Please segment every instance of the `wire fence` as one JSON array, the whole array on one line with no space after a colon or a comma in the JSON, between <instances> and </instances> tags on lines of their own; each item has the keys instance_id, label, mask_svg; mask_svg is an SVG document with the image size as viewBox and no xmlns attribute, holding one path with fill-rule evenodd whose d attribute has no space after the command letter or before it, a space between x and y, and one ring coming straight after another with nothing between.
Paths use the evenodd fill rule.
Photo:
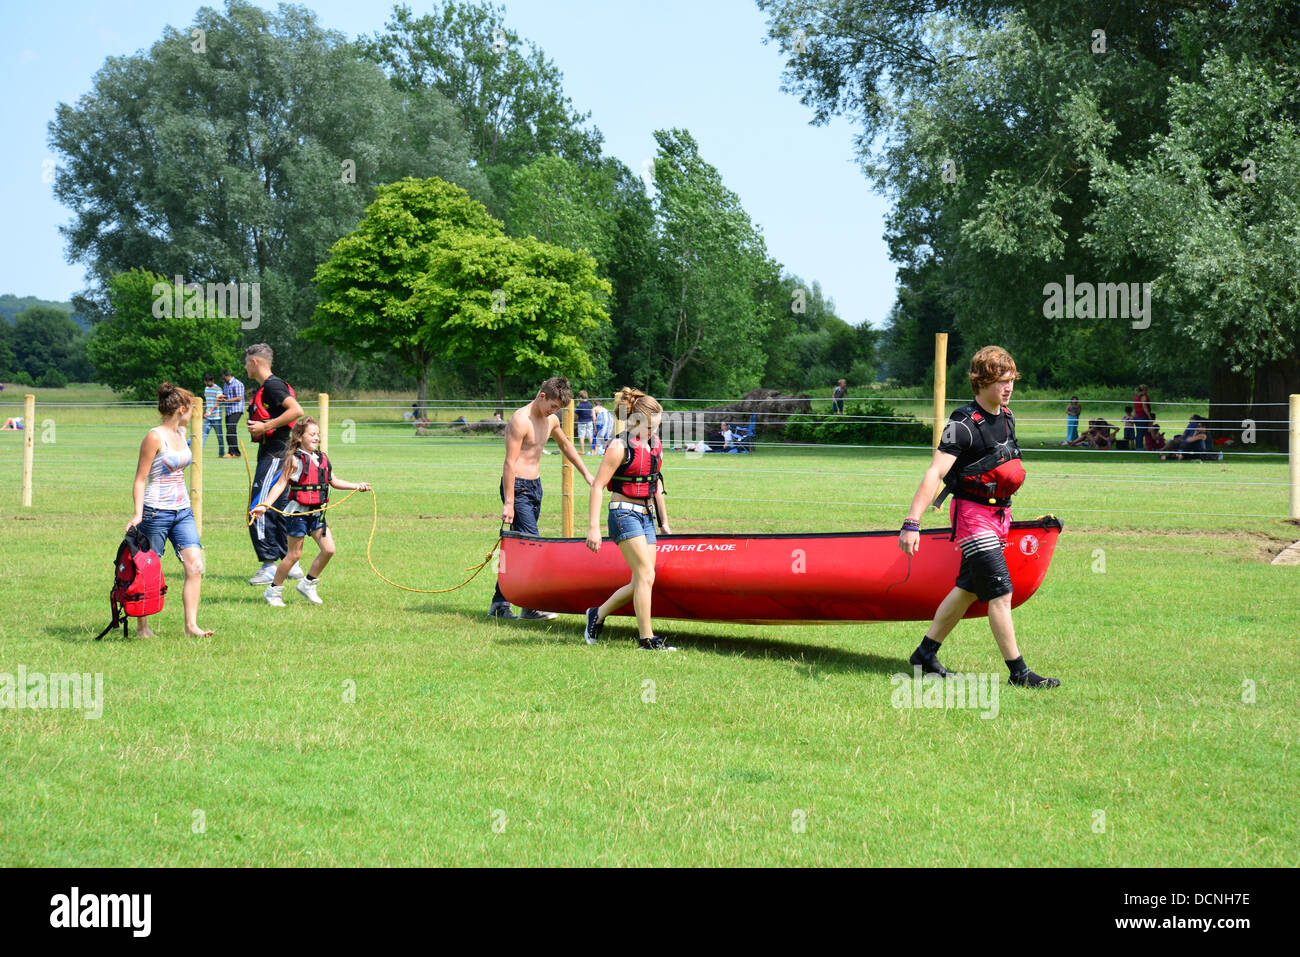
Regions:
<instances>
[{"instance_id":1,"label":"wire fence","mask_svg":"<svg viewBox=\"0 0 1300 957\"><path fill-rule=\"evenodd\" d=\"M426 494L435 477L460 476L470 488L440 488L438 495L472 499L494 494L498 462L456 462L439 459L448 450L482 449L487 443L500 444L499 423L485 432L466 432L467 412L501 407L497 400L430 399L423 405L446 414L462 413L457 420L430 423L414 434L411 406L388 399L331 399L329 435L336 442L356 449L358 456L377 453L364 467L384 475L387 495L409 496ZM143 432L157 422L154 402L120 400L103 402L44 402L36 408L32 428L51 433L30 443L40 490L62 496L79 491L129 491L129 485L85 485L75 474L110 460L120 462L123 475L133 475ZM1165 476L1122 470L1162 456L1161 450L1104 451L1040 441L1022 441L1023 458L1036 461L1031 472L1036 483L1098 483L1138 490L1181 490L1204 495L1233 490L1252 494L1252 504L1277 504L1277 511L1196 511L1201 516L1281 519L1287 515L1285 488L1299 502L1294 463L1291 475L1199 475L1181 468ZM796 493L813 481L835 479L861 483L914 480L934 449L930 444L782 441L778 429L768 429L761 438L746 438L745 475L793 486ZM669 450L672 474L708 476L734 472L737 464L711 464L718 452L714 425L724 418L744 427L744 415L705 409L666 411L699 417L694 421L709 452L683 452L684 442ZM885 428L917 425L916 418L873 414L781 410L783 424L809 420ZM1220 463L1284 462L1288 451L1244 448L1240 445L1213 449ZM206 464L205 491L225 495L248 490L244 470L226 471ZM912 454L919 460L915 469L889 467L888 459L857 469L845 465L858 453ZM830 456L817 468L798 468L763 459L768 450ZM1187 509L1135 508L1126 503L1103 509L1071 507L1070 511L1159 516L1187 514ZM6 464L10 454L0 436L0 464L8 481L0 480L0 492L26 491L20 470ZM908 508L909 501L878 501L840 496L832 504L856 508ZM1280 417L1255 420L1255 433L1294 433L1295 425L1285 413ZM1017 425L1064 427L1065 417L1026 414L1017 417ZM926 426L933 424L932 398L870 395L855 398L927 404ZM697 493L700 489L675 490L674 502L724 502L730 498ZM791 403L791 399L681 399L683 403ZM405 462L383 461L394 450L430 457L431 461ZM0 399L0 422L14 417L9 409L24 409L24 402ZM792 498L787 491L779 500L788 504L826 506L827 499ZM215 457L218 439L205 440L205 461ZM1029 399L1019 405L1061 404L1057 399ZM96 412L110 415L115 421L93 421ZM375 420L360 416L388 413L392 418ZM1119 466L1099 472L1094 467L1104 462ZM315 412L309 397L303 401L309 414ZM202 433L196 420L190 440ZM677 429L670 442L682 438L685 431ZM1152 404L1187 407L1187 402ZM241 419L239 436L248 444ZM1285 403L1268 403L1269 408L1287 407ZM514 400L525 406L531 397Z\"/></svg>"}]
</instances>

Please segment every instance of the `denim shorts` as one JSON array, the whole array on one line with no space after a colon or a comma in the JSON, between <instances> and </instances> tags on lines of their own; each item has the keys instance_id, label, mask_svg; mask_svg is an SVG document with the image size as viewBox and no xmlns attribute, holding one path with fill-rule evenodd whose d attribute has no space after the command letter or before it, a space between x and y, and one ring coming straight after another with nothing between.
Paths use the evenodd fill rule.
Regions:
<instances>
[{"instance_id":1,"label":"denim shorts","mask_svg":"<svg viewBox=\"0 0 1300 957\"><path fill-rule=\"evenodd\" d=\"M201 547L198 531L191 508L176 510L144 507L140 527L149 540L152 548L161 558L165 552L166 543L170 538L178 558L182 550L192 547Z\"/></svg>"},{"instance_id":2,"label":"denim shorts","mask_svg":"<svg viewBox=\"0 0 1300 957\"><path fill-rule=\"evenodd\" d=\"M284 516L286 536L304 538L318 530L324 530L328 528L323 511L313 514L293 514Z\"/></svg>"},{"instance_id":3,"label":"denim shorts","mask_svg":"<svg viewBox=\"0 0 1300 957\"><path fill-rule=\"evenodd\" d=\"M608 514L608 528L609 536L615 544L644 535L648 544L656 544L655 528L653 515L648 511L623 508L610 508Z\"/></svg>"}]
</instances>

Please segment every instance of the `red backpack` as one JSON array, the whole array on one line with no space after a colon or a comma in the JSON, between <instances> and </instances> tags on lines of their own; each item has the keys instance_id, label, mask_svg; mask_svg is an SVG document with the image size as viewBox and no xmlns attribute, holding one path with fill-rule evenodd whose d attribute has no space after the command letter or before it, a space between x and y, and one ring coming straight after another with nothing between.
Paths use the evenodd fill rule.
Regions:
<instances>
[{"instance_id":1,"label":"red backpack","mask_svg":"<svg viewBox=\"0 0 1300 957\"><path fill-rule=\"evenodd\" d=\"M110 594L110 604L113 620L94 640L100 640L120 623L123 628L124 638L128 637L127 628L129 618L153 615L162 612L166 590L161 559L153 550L147 536L137 524L128 529L118 551L114 565L115 575Z\"/></svg>"}]
</instances>

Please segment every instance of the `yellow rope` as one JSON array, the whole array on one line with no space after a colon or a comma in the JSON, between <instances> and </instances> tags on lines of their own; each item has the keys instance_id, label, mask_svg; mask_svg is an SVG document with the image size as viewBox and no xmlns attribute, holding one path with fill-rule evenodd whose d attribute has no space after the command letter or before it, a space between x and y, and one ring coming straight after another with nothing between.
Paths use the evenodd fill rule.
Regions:
<instances>
[{"instance_id":1,"label":"yellow rope","mask_svg":"<svg viewBox=\"0 0 1300 957\"><path fill-rule=\"evenodd\" d=\"M366 558L370 568L381 580L399 589L423 594L438 594L457 590L472 581L477 575L491 560L503 539L499 536L483 560L477 566L469 566L471 573L464 581L450 588L438 589L418 589L396 583L387 578L376 568L371 557L371 549L378 522L377 495L372 486L369 490L372 496L372 526L367 542ZM316 510L295 512L294 515L307 515L325 511L345 502L361 489L354 489L343 499ZM249 486L248 498L251 502L253 482L247 456L243 455ZM267 510L287 514L281 510L266 504ZM248 524L251 526L254 520L250 513ZM241 454L245 449L240 441Z\"/></svg>"}]
</instances>

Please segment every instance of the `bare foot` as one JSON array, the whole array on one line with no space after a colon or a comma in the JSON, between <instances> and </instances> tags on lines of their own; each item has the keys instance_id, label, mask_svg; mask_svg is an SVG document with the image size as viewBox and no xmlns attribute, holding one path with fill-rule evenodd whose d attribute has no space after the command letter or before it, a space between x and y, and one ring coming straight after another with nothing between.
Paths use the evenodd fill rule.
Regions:
<instances>
[{"instance_id":1,"label":"bare foot","mask_svg":"<svg viewBox=\"0 0 1300 957\"><path fill-rule=\"evenodd\" d=\"M160 636L147 626L142 626L137 629L136 636L144 638L157 638Z\"/></svg>"},{"instance_id":2,"label":"bare foot","mask_svg":"<svg viewBox=\"0 0 1300 957\"><path fill-rule=\"evenodd\" d=\"M196 627L191 628L188 624L186 627L186 635L193 637L204 637L214 635L214 630L206 630Z\"/></svg>"}]
</instances>

